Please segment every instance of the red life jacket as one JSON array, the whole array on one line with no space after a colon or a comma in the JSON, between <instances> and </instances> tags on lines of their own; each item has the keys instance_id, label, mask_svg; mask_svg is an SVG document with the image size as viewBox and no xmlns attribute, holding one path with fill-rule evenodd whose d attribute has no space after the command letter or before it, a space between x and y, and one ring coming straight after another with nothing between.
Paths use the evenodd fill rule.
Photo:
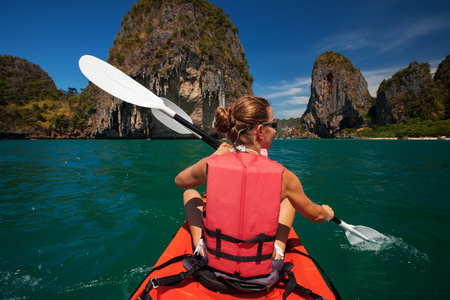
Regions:
<instances>
[{"instance_id":1,"label":"red life jacket","mask_svg":"<svg viewBox=\"0 0 450 300\"><path fill-rule=\"evenodd\" d=\"M203 221L203 234L208 252L208 265L212 268L229 274L238 275L245 278L270 274L272 267L272 256L278 225L281 198L283 166L265 157L246 153L229 153L218 156L213 154L207 161L208 172L207 183L207 199Z\"/></svg>"}]
</instances>

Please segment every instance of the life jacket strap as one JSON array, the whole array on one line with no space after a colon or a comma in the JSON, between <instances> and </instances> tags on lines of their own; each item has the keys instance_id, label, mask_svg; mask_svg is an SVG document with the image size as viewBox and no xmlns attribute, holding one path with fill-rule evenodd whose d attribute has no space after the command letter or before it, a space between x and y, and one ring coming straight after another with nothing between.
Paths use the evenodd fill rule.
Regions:
<instances>
[{"instance_id":1,"label":"life jacket strap","mask_svg":"<svg viewBox=\"0 0 450 300\"><path fill-rule=\"evenodd\" d=\"M251 239L245 240L239 239L222 233L221 229L211 230L203 226L204 231L208 237L216 238L216 249L209 248L206 243L207 252L213 255L218 259L222 258L233 261L238 262L254 262L259 265L263 260L268 260L272 258L272 253L264 255L262 253L263 248L263 244L269 242L274 242L277 236L269 236L263 233L261 233L257 236ZM254 256L240 256L232 255L221 251L222 240L233 243L258 243L257 254Z\"/></svg>"},{"instance_id":2,"label":"life jacket strap","mask_svg":"<svg viewBox=\"0 0 450 300\"><path fill-rule=\"evenodd\" d=\"M214 256L238 262L254 262L259 263L263 260L268 260L272 258L272 253L264 255L263 256L260 252L255 256L237 256L226 253L212 249L207 246L206 246L208 253L209 254L216 255Z\"/></svg>"},{"instance_id":3,"label":"life jacket strap","mask_svg":"<svg viewBox=\"0 0 450 300\"><path fill-rule=\"evenodd\" d=\"M223 237L224 238L228 238L228 236L223 236L221 232L221 229L216 229L215 233L216 243L216 249L215 251L211 251L210 253L216 256L217 259L220 259L222 256L221 246ZM208 252L209 252L210 248L209 250L207 246ZM216 253L213 253L214 252Z\"/></svg>"},{"instance_id":4,"label":"life jacket strap","mask_svg":"<svg viewBox=\"0 0 450 300\"><path fill-rule=\"evenodd\" d=\"M276 239L276 235L272 236L266 235L262 233L255 237L251 239L245 240L240 239L221 233L221 229L216 229L216 231L211 230L203 226L203 228L207 235L209 236L217 239L218 237L226 241L234 243L249 243L270 242L274 242ZM216 233L220 231L220 234Z\"/></svg>"}]
</instances>

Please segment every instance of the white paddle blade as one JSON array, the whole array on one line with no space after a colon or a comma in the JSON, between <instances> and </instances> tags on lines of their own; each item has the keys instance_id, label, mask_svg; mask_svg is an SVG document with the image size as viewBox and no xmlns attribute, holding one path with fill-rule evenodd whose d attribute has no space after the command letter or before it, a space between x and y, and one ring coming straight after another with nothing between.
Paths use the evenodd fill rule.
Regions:
<instances>
[{"instance_id":1,"label":"white paddle blade","mask_svg":"<svg viewBox=\"0 0 450 300\"><path fill-rule=\"evenodd\" d=\"M162 111L158 109L153 109L152 107L152 112L155 117L162 123L174 131L181 134L192 134L192 132L168 115ZM175 112L178 115L183 118L187 121L192 124L192 121L189 115L188 115L179 107L168 99L161 97L165 105Z\"/></svg>"},{"instance_id":2,"label":"white paddle blade","mask_svg":"<svg viewBox=\"0 0 450 300\"><path fill-rule=\"evenodd\" d=\"M359 225L355 226L349 225L353 228L346 230L346 235L349 242L352 245L358 244L367 241L371 241L375 242L380 239L386 239L387 237L375 230L371 228L364 226Z\"/></svg>"},{"instance_id":3,"label":"white paddle blade","mask_svg":"<svg viewBox=\"0 0 450 300\"><path fill-rule=\"evenodd\" d=\"M146 88L121 71L109 64L91 55L83 55L79 61L79 67L83 74L92 82L100 88L117 98L135 105L149 108L164 109L163 101Z\"/></svg>"}]
</instances>

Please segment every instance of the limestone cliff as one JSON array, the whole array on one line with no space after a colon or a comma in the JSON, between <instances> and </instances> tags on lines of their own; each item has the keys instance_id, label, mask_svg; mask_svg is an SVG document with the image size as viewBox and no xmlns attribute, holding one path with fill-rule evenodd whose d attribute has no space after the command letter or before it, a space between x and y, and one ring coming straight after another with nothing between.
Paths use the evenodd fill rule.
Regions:
<instances>
[{"instance_id":1,"label":"limestone cliff","mask_svg":"<svg viewBox=\"0 0 450 300\"><path fill-rule=\"evenodd\" d=\"M439 65L434 76L434 81L437 82L439 81L443 86L443 87L450 91L450 55L448 55Z\"/></svg>"},{"instance_id":2,"label":"limestone cliff","mask_svg":"<svg viewBox=\"0 0 450 300\"><path fill-rule=\"evenodd\" d=\"M442 90L444 106L445 106L445 113L444 118L449 120L450 116L450 55L448 55L439 65L434 76L434 80L438 88Z\"/></svg>"},{"instance_id":3,"label":"limestone cliff","mask_svg":"<svg viewBox=\"0 0 450 300\"><path fill-rule=\"evenodd\" d=\"M389 124L405 124L409 116L413 115L415 103L422 101L418 98L424 98L420 95L425 89L433 87L433 81L430 71L430 67L428 63L424 63L420 64L416 62L412 62L408 67L397 72L389 80L383 80L377 92L376 109L376 125L381 126ZM425 105L420 110L424 111Z\"/></svg>"},{"instance_id":4,"label":"limestone cliff","mask_svg":"<svg viewBox=\"0 0 450 300\"><path fill-rule=\"evenodd\" d=\"M340 137L342 129L351 128L360 128L367 125L367 114L371 104L371 98L367 87L367 83L359 70L353 66L349 60L340 54L329 51L316 58L312 73L311 94L307 109L302 117L302 122L307 129L311 132L322 138L327 138Z\"/></svg>"},{"instance_id":5,"label":"limestone cliff","mask_svg":"<svg viewBox=\"0 0 450 300\"><path fill-rule=\"evenodd\" d=\"M251 87L253 79L249 73L244 51L238 39L238 31L224 12L207 1L171 0L139 0L123 18L121 28L114 41L114 45L111 49L108 61L142 84L157 95L172 101L190 115L195 125L210 133L213 133L212 126L215 109L220 106L225 107L241 95L252 93ZM149 109L139 108L104 95L97 108L98 114L95 119L94 136L139 138L144 137L158 138L178 136L154 119Z\"/></svg>"}]
</instances>

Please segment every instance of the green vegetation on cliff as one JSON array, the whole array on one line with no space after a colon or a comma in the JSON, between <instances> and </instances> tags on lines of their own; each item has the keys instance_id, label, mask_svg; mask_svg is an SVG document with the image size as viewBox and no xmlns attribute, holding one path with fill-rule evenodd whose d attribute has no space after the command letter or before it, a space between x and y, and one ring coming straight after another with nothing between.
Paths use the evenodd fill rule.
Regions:
<instances>
[{"instance_id":1,"label":"green vegetation on cliff","mask_svg":"<svg viewBox=\"0 0 450 300\"><path fill-rule=\"evenodd\" d=\"M443 120L437 121L428 120L424 121L414 121L403 124L390 124L380 127L375 126L371 128L365 128L359 131L352 129L345 129L346 136L361 137L374 138L403 137L429 137L450 136L450 120Z\"/></svg>"},{"instance_id":2,"label":"green vegetation on cliff","mask_svg":"<svg viewBox=\"0 0 450 300\"><path fill-rule=\"evenodd\" d=\"M441 62L434 76L434 80L438 88L439 88L444 92L442 96L444 100L445 109L444 118L446 119L450 119L450 55L446 57L446 59Z\"/></svg>"},{"instance_id":3,"label":"green vegetation on cliff","mask_svg":"<svg viewBox=\"0 0 450 300\"><path fill-rule=\"evenodd\" d=\"M88 116L94 112L94 107L89 92L78 94L76 89L71 89L67 92L57 89L52 79L38 66L18 57L5 55L0 57L0 137L45 137L66 135L75 130L83 130L87 125Z\"/></svg>"},{"instance_id":4,"label":"green vegetation on cliff","mask_svg":"<svg viewBox=\"0 0 450 300\"><path fill-rule=\"evenodd\" d=\"M0 56L0 105L12 104L20 106L25 105L34 100L41 100L48 99L55 100L59 98L61 93L56 87L53 81L44 70L42 70L39 66L32 64L25 60L17 57L6 55Z\"/></svg>"},{"instance_id":5,"label":"green vegetation on cliff","mask_svg":"<svg viewBox=\"0 0 450 300\"><path fill-rule=\"evenodd\" d=\"M449 90L439 81L433 81L430 71L430 65L427 63L422 63L412 62L409 67L399 71L387 80L383 80L378 90L378 94L387 93L387 89L396 90L398 95L391 99L391 104L396 114L405 116L406 122L431 120L436 121L448 118L445 113L446 101ZM406 93L402 89L407 91Z\"/></svg>"},{"instance_id":6,"label":"green vegetation on cliff","mask_svg":"<svg viewBox=\"0 0 450 300\"><path fill-rule=\"evenodd\" d=\"M254 79L249 73L244 51L236 50L230 40L229 33L237 34L238 30L229 19L229 17L223 10L204 0L139 0L124 17L122 21L122 27L110 50L109 62L126 70L130 64L139 65L137 61L126 62L130 53L138 53L137 49L145 48L145 60L152 62L150 71L163 75L172 67L172 63L164 64L164 61L171 61L178 56L179 51L189 52L198 56L202 62L206 63L204 67L211 71L221 69L225 66L236 67L240 72L239 77L243 79L235 84L241 83L245 88L251 87ZM182 14L174 11L182 9ZM228 93L235 93L233 90Z\"/></svg>"},{"instance_id":7,"label":"green vegetation on cliff","mask_svg":"<svg viewBox=\"0 0 450 300\"><path fill-rule=\"evenodd\" d=\"M342 55L338 53L331 51L327 51L318 57L315 62L314 65L313 69L315 69L320 65L334 65L342 68L348 70L346 71L355 72L356 68L355 68L350 60Z\"/></svg>"},{"instance_id":8,"label":"green vegetation on cliff","mask_svg":"<svg viewBox=\"0 0 450 300\"><path fill-rule=\"evenodd\" d=\"M425 77L425 86L415 92L400 95L392 99L393 106L399 108L398 111L406 116L406 122L403 124L390 124L380 127L374 126L371 128L366 128L356 134L359 136L375 138L392 137L425 137L450 136L450 55L442 61L433 77ZM392 84L397 88L405 84L405 78L417 75L409 69L403 69L396 73L389 79L382 82L378 91L385 92L388 86ZM430 67L428 63L417 64L417 67L422 69L424 74L430 74Z\"/></svg>"}]
</instances>

